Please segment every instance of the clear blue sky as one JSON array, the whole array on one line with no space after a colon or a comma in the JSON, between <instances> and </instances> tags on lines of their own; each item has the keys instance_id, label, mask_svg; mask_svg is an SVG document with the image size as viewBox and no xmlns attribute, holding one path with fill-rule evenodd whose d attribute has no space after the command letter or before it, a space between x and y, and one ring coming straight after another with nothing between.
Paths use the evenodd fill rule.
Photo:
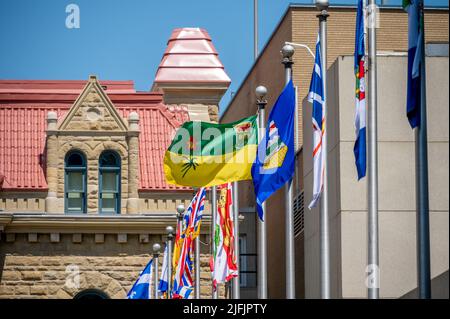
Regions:
<instances>
[{"instance_id":1,"label":"clear blue sky","mask_svg":"<svg viewBox=\"0 0 450 319\"><path fill-rule=\"evenodd\" d=\"M156 70L166 46L167 41L173 29L179 27L203 27L209 32L223 64L233 82L221 102L221 112L230 100L230 92L237 90L253 62L253 0L168 0L164 1L142 0L0 0L0 79L87 79L89 74L96 74L100 79L117 80L134 80L137 91L146 91L150 89ZM309 0L259 0L259 49L263 47L285 11L289 3L313 3ZM68 29L65 25L66 16L65 7L72 2L80 7L80 29ZM447 0L425 0L425 4L449 6ZM332 4L355 4L356 0L331 1ZM402 0L387 0L387 4L400 4Z\"/></svg>"}]
</instances>

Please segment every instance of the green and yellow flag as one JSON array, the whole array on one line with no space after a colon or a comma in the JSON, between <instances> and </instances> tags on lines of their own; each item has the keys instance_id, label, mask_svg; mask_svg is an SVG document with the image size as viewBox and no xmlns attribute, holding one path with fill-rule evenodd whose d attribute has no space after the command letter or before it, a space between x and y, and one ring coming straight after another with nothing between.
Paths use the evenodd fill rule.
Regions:
<instances>
[{"instance_id":1,"label":"green and yellow flag","mask_svg":"<svg viewBox=\"0 0 450 319\"><path fill-rule=\"evenodd\" d=\"M256 156L258 139L256 115L228 124L219 124L196 121L185 122L177 131L175 136L164 157L164 171L168 183L181 186L202 187L220 185L229 182L251 179L251 168Z\"/></svg>"}]
</instances>

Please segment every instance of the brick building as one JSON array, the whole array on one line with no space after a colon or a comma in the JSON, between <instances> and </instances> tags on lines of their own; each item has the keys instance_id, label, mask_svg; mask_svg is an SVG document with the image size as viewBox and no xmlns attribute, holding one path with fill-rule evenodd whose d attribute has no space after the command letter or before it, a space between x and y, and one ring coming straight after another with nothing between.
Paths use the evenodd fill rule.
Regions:
<instances>
[{"instance_id":1,"label":"brick building","mask_svg":"<svg viewBox=\"0 0 450 319\"><path fill-rule=\"evenodd\" d=\"M257 110L256 103L255 88L261 84L268 88L266 116L268 116L276 99L284 87L285 73L280 52L285 42L304 43L314 50L318 31L317 9L314 5L290 4L286 11L227 107L221 115L220 122L226 123L255 114ZM310 201L310 193L304 192L305 188L311 188L311 181L304 178L304 158L310 154L309 148L304 154L304 143L311 143L311 139L304 140L303 135L309 128L309 117L303 117L304 108L309 106L303 102L308 92L314 60L304 48L295 48L293 71L293 82L298 91L297 167L293 182L295 201L294 200L296 284L296 298L318 298L318 260L317 223L316 214L304 209L304 201ZM285 298L285 251L284 247L285 203L284 187L267 200L266 213L268 241L268 298ZM353 56L356 10L355 6L335 6L331 5L329 11L327 30L328 48L327 57L328 69L345 56ZM407 15L401 7L385 7L381 6L377 34L377 49L380 56L404 55L407 50L408 28ZM448 43L448 8L425 8L426 43ZM255 229L255 202L252 182L239 182L239 200L241 213L246 217L241 229ZM348 94L353 94L354 79L346 73L342 76L343 71L335 66L335 71L328 76L330 95L336 93L335 98L343 99L342 87L349 88ZM333 285L333 297L350 297L365 298L364 290L353 291L342 283L342 277L335 273ZM406 73L405 68L401 74L391 74L392 81L385 78L397 94L402 94ZM402 282L397 289L382 291L382 296L399 297L414 288L410 282ZM256 238L247 232L245 251L251 255L256 253ZM340 99L334 105L354 111L354 101L350 98L344 106ZM340 272L347 259L343 259L341 264L334 259L333 271ZM446 205L444 196L439 202L445 204L438 211L448 211L448 197ZM248 292L248 296L256 297L256 288ZM351 175L342 175L341 180L356 178ZM353 122L339 123L335 125L347 125L352 129ZM337 185L331 192L340 193ZM397 107L404 109L404 102ZM441 229L441 235L445 233L445 229ZM332 232L339 233L336 227ZM349 165L354 162L349 158ZM408 205L407 212L412 209ZM443 108L443 114L447 114ZM430 166L430 170L436 169Z\"/></svg>"}]
</instances>

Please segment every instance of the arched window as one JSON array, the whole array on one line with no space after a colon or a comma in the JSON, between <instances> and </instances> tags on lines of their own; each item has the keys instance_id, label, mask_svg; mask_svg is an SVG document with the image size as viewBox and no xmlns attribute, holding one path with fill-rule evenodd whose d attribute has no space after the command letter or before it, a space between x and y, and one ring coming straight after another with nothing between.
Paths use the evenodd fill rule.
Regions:
<instances>
[{"instance_id":1,"label":"arched window","mask_svg":"<svg viewBox=\"0 0 450 319\"><path fill-rule=\"evenodd\" d=\"M87 168L85 156L81 152L75 151L71 151L66 155L65 164L65 213L86 213L86 176Z\"/></svg>"},{"instance_id":2,"label":"arched window","mask_svg":"<svg viewBox=\"0 0 450 319\"><path fill-rule=\"evenodd\" d=\"M99 158L99 212L102 213L116 214L120 213L120 170L121 168L119 155L115 152L111 151L104 151Z\"/></svg>"},{"instance_id":3,"label":"arched window","mask_svg":"<svg viewBox=\"0 0 450 319\"><path fill-rule=\"evenodd\" d=\"M110 299L108 295L104 292L98 289L86 289L76 294L73 298L74 299L94 300L105 299Z\"/></svg>"}]
</instances>

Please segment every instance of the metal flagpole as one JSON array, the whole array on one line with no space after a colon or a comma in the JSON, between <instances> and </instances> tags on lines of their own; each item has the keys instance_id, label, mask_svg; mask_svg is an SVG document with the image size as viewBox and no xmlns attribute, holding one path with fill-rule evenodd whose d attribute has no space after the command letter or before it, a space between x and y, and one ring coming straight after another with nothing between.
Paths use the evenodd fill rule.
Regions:
<instances>
[{"instance_id":1,"label":"metal flagpole","mask_svg":"<svg viewBox=\"0 0 450 319\"><path fill-rule=\"evenodd\" d=\"M154 272L154 276L153 274L154 282L154 299L159 299L159 294L158 287L159 283L158 272L158 261L161 247L160 244L156 243L153 246L153 254Z\"/></svg>"},{"instance_id":2,"label":"metal flagpole","mask_svg":"<svg viewBox=\"0 0 450 319\"><path fill-rule=\"evenodd\" d=\"M167 299L171 299L172 279L172 246L174 229L171 225L166 227L167 239L167 244L168 250L167 248L168 256L168 262L167 260L168 266L168 284Z\"/></svg>"},{"instance_id":3,"label":"metal flagpole","mask_svg":"<svg viewBox=\"0 0 450 319\"><path fill-rule=\"evenodd\" d=\"M285 214L285 223L286 267L286 299L295 299L295 261L294 238L293 204L294 198L293 182L291 181L285 184L285 201L286 205ZM285 44L282 49L283 63L285 67L285 82L286 84L291 80L292 74L292 63L293 65L292 56L295 53L293 45Z\"/></svg>"},{"instance_id":4,"label":"metal flagpole","mask_svg":"<svg viewBox=\"0 0 450 319\"><path fill-rule=\"evenodd\" d=\"M240 299L240 283L239 285L240 278L239 245L239 207L238 186L238 182L233 182L233 202L234 236L234 250L236 261L238 272L238 276L234 277L232 283L232 299Z\"/></svg>"},{"instance_id":5,"label":"metal flagpole","mask_svg":"<svg viewBox=\"0 0 450 319\"><path fill-rule=\"evenodd\" d=\"M327 115L327 80L326 78L327 72L327 18L329 15L327 11L328 5L329 4L328 0L316 0L316 7L322 12L316 16L320 19L319 20L322 68L323 92L323 118L325 119L323 123L323 136L322 140L324 167L324 176L323 191L321 195L320 216L320 261L321 295L322 299L331 299L330 278L330 262L329 239L329 222L328 199L328 185L327 136L327 124L328 120Z\"/></svg>"},{"instance_id":6,"label":"metal flagpole","mask_svg":"<svg viewBox=\"0 0 450 319\"><path fill-rule=\"evenodd\" d=\"M257 264L258 270L257 274L258 292L258 299L267 299L267 248L266 225L265 221L261 221L256 215L257 221L257 228L258 238L257 242L258 256L258 260ZM258 137L260 143L265 133L265 107L267 103L265 97L267 93L267 89L263 86L259 86L256 88L257 104L259 112L259 130ZM266 208L266 204L264 201L262 204L262 209L265 219Z\"/></svg>"},{"instance_id":7,"label":"metal flagpole","mask_svg":"<svg viewBox=\"0 0 450 319\"><path fill-rule=\"evenodd\" d=\"M368 135L368 265L367 270L371 279L368 282L368 299L379 299L379 267L378 244L378 169L377 165L378 161L377 154L377 72L376 49L376 0L369 0L368 17L368 38L369 42L368 77L369 83L368 98L368 121L367 125Z\"/></svg>"},{"instance_id":8,"label":"metal flagpole","mask_svg":"<svg viewBox=\"0 0 450 319\"><path fill-rule=\"evenodd\" d=\"M420 74L421 78L420 89L420 124L417 126L415 134L416 138L416 174L417 228L417 247L418 277L419 298L423 299L427 299L431 298L430 254L429 211L428 167L427 148L427 123L426 100L426 82L425 51L425 29L422 25L421 40L422 45L420 55L421 53ZM419 8L421 23L423 23L423 0L419 2Z\"/></svg>"},{"instance_id":9,"label":"metal flagpole","mask_svg":"<svg viewBox=\"0 0 450 319\"><path fill-rule=\"evenodd\" d=\"M212 214L211 223L211 252L212 258L214 258L215 232L216 219L217 211L217 190L216 186L212 186L211 189L211 216ZM218 294L219 286L217 283L217 289L215 290L213 286L212 284L212 299L218 299Z\"/></svg>"},{"instance_id":10,"label":"metal flagpole","mask_svg":"<svg viewBox=\"0 0 450 319\"><path fill-rule=\"evenodd\" d=\"M254 57L255 61L258 55L258 0L254 0Z\"/></svg>"}]
</instances>

